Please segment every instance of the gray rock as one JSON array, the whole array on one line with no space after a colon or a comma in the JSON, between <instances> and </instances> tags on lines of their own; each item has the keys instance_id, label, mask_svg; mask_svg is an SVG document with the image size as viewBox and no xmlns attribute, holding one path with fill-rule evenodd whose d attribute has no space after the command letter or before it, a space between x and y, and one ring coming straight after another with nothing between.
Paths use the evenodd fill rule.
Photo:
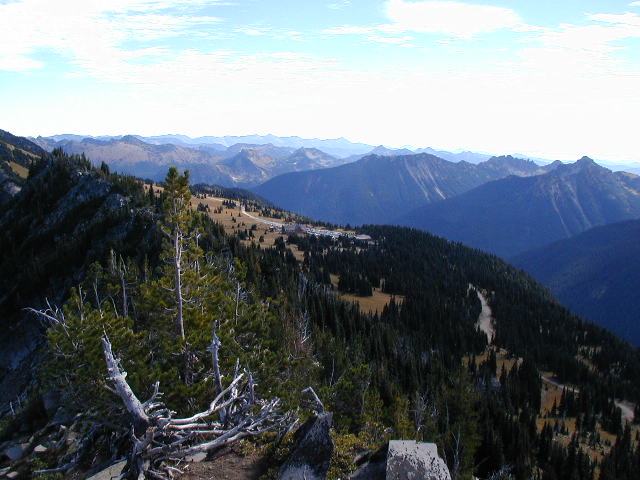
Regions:
<instances>
[{"instance_id":1,"label":"gray rock","mask_svg":"<svg viewBox=\"0 0 640 480\"><path fill-rule=\"evenodd\" d=\"M332 425L332 413L325 412L309 419L296 433L295 446L293 452L280 469L279 480L325 480L334 448L334 445L329 433Z\"/></svg>"},{"instance_id":2,"label":"gray rock","mask_svg":"<svg viewBox=\"0 0 640 480\"><path fill-rule=\"evenodd\" d=\"M420 443L413 441L390 441L387 459L386 476L386 480L451 480L450 473L444 461L439 457L436 444L430 443Z\"/></svg>"},{"instance_id":3,"label":"gray rock","mask_svg":"<svg viewBox=\"0 0 640 480\"><path fill-rule=\"evenodd\" d=\"M19 475L19 473L15 471L12 471L6 475L6 478L10 479L17 478Z\"/></svg>"},{"instance_id":4,"label":"gray rock","mask_svg":"<svg viewBox=\"0 0 640 480\"><path fill-rule=\"evenodd\" d=\"M44 446L40 444L33 449L34 453L38 454L46 452L48 450L47 447Z\"/></svg>"},{"instance_id":5,"label":"gray rock","mask_svg":"<svg viewBox=\"0 0 640 480\"><path fill-rule=\"evenodd\" d=\"M207 456L207 452L201 452L196 454L185 457L185 460L188 462L197 463L201 462L205 460Z\"/></svg>"},{"instance_id":6,"label":"gray rock","mask_svg":"<svg viewBox=\"0 0 640 480\"><path fill-rule=\"evenodd\" d=\"M15 461L20 459L24 457L27 452L29 446L28 442L23 444L17 444L10 447L4 450L3 454L9 458L10 460Z\"/></svg>"},{"instance_id":7,"label":"gray rock","mask_svg":"<svg viewBox=\"0 0 640 480\"><path fill-rule=\"evenodd\" d=\"M126 465L126 459L110 466L107 468L97 473L92 476L87 478L87 480L110 480L119 476Z\"/></svg>"}]
</instances>

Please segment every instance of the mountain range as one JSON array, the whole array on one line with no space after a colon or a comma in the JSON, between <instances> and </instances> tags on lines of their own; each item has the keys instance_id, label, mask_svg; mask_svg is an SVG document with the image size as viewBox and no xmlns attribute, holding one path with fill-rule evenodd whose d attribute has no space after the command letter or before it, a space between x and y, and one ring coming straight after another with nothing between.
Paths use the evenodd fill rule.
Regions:
<instances>
[{"instance_id":1,"label":"mountain range","mask_svg":"<svg viewBox=\"0 0 640 480\"><path fill-rule=\"evenodd\" d=\"M427 153L395 156L383 155L368 155L355 162L335 168L286 174L276 177L254 189L257 193L284 208L321 220L343 224L388 223L402 214L422 205L441 201L463 193L487 182L511 175L538 175L556 166L542 167L530 161L508 157L496 157L476 165L464 161L453 163Z\"/></svg>"},{"instance_id":2,"label":"mountain range","mask_svg":"<svg viewBox=\"0 0 640 480\"><path fill-rule=\"evenodd\" d=\"M163 179L170 164L184 170L189 170L194 183L216 184L228 187L237 186L244 187L256 185L282 173L310 169L325 168L342 164L343 161L316 149L302 147L297 149L267 144L256 145L244 143L235 144L229 147L195 146L186 146L175 144L154 144L148 143L135 136L130 135L125 137L104 139L59 137L49 138L40 137L35 141L49 152L55 148L62 148L67 154L84 154L95 164L106 163L113 171L158 181Z\"/></svg>"},{"instance_id":3,"label":"mountain range","mask_svg":"<svg viewBox=\"0 0 640 480\"><path fill-rule=\"evenodd\" d=\"M573 164L558 164L546 174L528 177L510 177L482 185L475 189L436 204L422 206L396 220L398 224L419 228L474 247L506 257L558 240L570 237L596 226L640 217L640 177L629 173L613 172L596 164L593 160L584 157Z\"/></svg>"},{"instance_id":4,"label":"mountain range","mask_svg":"<svg viewBox=\"0 0 640 480\"><path fill-rule=\"evenodd\" d=\"M629 173L610 171L586 157L573 164L564 164L558 161L545 165L508 156L483 159L472 152L455 153L425 149L418 154L406 149L393 150L383 146L371 147L368 154L358 153L339 159L316 148L290 146L291 137L204 137L193 139L183 136L139 137L135 136L91 138L71 135L37 138L39 144L49 150L59 146L69 153L85 153L94 164L105 161L113 170L156 180L163 179L169 164L190 170L192 182L244 187L253 186L255 192L277 205L309 217L342 224L393 223L420 228L508 258L561 239L566 239L597 226L639 217L640 177ZM591 266L589 256L565 264L562 260L581 251L568 240L549 247L551 253L532 252L513 260L553 290L561 301L580 314L612 329L636 343L633 322L635 302L617 292L631 292L622 285L631 285L626 268L605 272L605 265L595 257ZM4 199L18 191L24 181L16 172L20 167L24 178L30 159L43 151L28 141L4 132L0 144L5 160L0 166ZM536 255L542 255L545 260L536 260ZM620 272L621 280L613 273ZM615 252L631 250L619 248Z\"/></svg>"}]
</instances>

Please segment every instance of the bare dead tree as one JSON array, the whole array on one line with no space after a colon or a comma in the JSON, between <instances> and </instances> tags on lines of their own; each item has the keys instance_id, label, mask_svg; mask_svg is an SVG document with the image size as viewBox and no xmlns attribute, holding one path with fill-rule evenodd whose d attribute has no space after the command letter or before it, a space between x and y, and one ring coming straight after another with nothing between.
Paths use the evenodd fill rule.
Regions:
<instances>
[{"instance_id":1,"label":"bare dead tree","mask_svg":"<svg viewBox=\"0 0 640 480\"><path fill-rule=\"evenodd\" d=\"M513 480L512 470L513 470L512 466L508 465L503 465L488 478L488 480Z\"/></svg>"},{"instance_id":2,"label":"bare dead tree","mask_svg":"<svg viewBox=\"0 0 640 480\"><path fill-rule=\"evenodd\" d=\"M325 410L323 403L321 401L315 391L311 386L310 386L301 391L303 394L308 393L312 398L315 403L315 409L317 413L323 413Z\"/></svg>"},{"instance_id":3,"label":"bare dead tree","mask_svg":"<svg viewBox=\"0 0 640 480\"><path fill-rule=\"evenodd\" d=\"M257 435L270 430L288 427L291 422L291 415L278 413L279 399L264 400L258 399L255 393L255 382L251 373L245 369L242 373L238 362L232 380L223 389L218 362L218 352L221 343L214 333L210 348L216 379L217 394L206 410L184 418L179 418L158 399L161 395L158 382L154 386L154 392L149 400L141 402L133 392L126 380L127 375L114 355L108 338L102 337L102 347L110 378L132 421L130 449L128 456L128 478L138 479L153 478L163 480L172 479L180 470L176 467L188 456L216 449L248 436Z\"/></svg>"},{"instance_id":4,"label":"bare dead tree","mask_svg":"<svg viewBox=\"0 0 640 480\"><path fill-rule=\"evenodd\" d=\"M60 326L66 331L67 328L64 316L64 311L56 306L52 306L48 299L45 299L45 303L47 304L47 308L38 310L30 307L24 308L25 311L35 314L38 317L44 322L46 326Z\"/></svg>"},{"instance_id":5,"label":"bare dead tree","mask_svg":"<svg viewBox=\"0 0 640 480\"><path fill-rule=\"evenodd\" d=\"M178 329L178 333L183 340L185 338L183 314L182 275L182 269L183 237L182 232L176 227L173 234L173 244L174 252L173 256L174 270L174 284L176 300L177 313L177 317L176 321Z\"/></svg>"},{"instance_id":6,"label":"bare dead tree","mask_svg":"<svg viewBox=\"0 0 640 480\"><path fill-rule=\"evenodd\" d=\"M298 351L300 351L304 349L306 343L310 340L311 336L311 318L309 312L305 310L304 312L297 316L295 320L296 324L296 331L295 346Z\"/></svg>"},{"instance_id":7,"label":"bare dead tree","mask_svg":"<svg viewBox=\"0 0 640 480\"><path fill-rule=\"evenodd\" d=\"M127 272L126 265L124 261L120 255L118 266L118 274L120 282L122 302L122 314L124 317L128 317L128 301L126 276Z\"/></svg>"},{"instance_id":8,"label":"bare dead tree","mask_svg":"<svg viewBox=\"0 0 640 480\"><path fill-rule=\"evenodd\" d=\"M450 470L451 476L453 480L459 478L461 472L462 462L462 449L463 451L462 438L459 427L457 434L452 431L451 433L453 442L452 451L452 462Z\"/></svg>"},{"instance_id":9,"label":"bare dead tree","mask_svg":"<svg viewBox=\"0 0 640 480\"><path fill-rule=\"evenodd\" d=\"M245 296L240 283L239 281L236 281L235 301L234 320L234 324L237 325L239 316L239 306L240 302Z\"/></svg>"},{"instance_id":10,"label":"bare dead tree","mask_svg":"<svg viewBox=\"0 0 640 480\"><path fill-rule=\"evenodd\" d=\"M416 392L414 400L414 407L412 411L414 419L414 427L418 436L424 424L424 417L426 412L427 406L427 400L426 395L420 394Z\"/></svg>"},{"instance_id":11,"label":"bare dead tree","mask_svg":"<svg viewBox=\"0 0 640 480\"><path fill-rule=\"evenodd\" d=\"M425 418L435 418L438 413L435 403L431 400L427 394L421 394L416 391L413 404L414 408L410 411L413 413L414 421L414 426L417 434L419 435L424 426Z\"/></svg>"}]
</instances>

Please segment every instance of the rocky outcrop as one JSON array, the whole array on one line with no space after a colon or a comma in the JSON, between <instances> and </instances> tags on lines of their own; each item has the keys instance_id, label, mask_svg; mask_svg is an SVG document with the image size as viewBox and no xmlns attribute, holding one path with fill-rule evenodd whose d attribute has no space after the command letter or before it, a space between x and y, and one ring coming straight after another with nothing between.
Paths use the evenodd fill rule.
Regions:
<instances>
[{"instance_id":1,"label":"rocky outcrop","mask_svg":"<svg viewBox=\"0 0 640 480\"><path fill-rule=\"evenodd\" d=\"M375 453L350 476L348 480L451 480L450 473L444 461L439 457L436 444L430 443L420 443L413 441L396 440L390 441L388 447Z\"/></svg>"},{"instance_id":2,"label":"rocky outcrop","mask_svg":"<svg viewBox=\"0 0 640 480\"><path fill-rule=\"evenodd\" d=\"M450 473L444 461L438 456L437 447L434 443L420 443L413 441L398 441L390 441L387 459L386 480L451 480Z\"/></svg>"},{"instance_id":3,"label":"rocky outcrop","mask_svg":"<svg viewBox=\"0 0 640 480\"><path fill-rule=\"evenodd\" d=\"M332 425L332 412L323 412L309 420L296 432L295 446L293 452L280 469L279 480L297 480L301 479L312 480L322 480L326 477L334 447L334 445L329 433Z\"/></svg>"}]
</instances>

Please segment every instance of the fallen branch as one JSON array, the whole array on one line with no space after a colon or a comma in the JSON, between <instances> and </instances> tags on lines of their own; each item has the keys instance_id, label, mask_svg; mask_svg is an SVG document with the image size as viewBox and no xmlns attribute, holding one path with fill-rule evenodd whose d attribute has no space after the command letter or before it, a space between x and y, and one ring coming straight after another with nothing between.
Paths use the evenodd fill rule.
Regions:
<instances>
[{"instance_id":1,"label":"fallen branch","mask_svg":"<svg viewBox=\"0 0 640 480\"><path fill-rule=\"evenodd\" d=\"M230 444L248 436L253 436L275 429L286 428L291 422L291 415L278 413L280 399L262 400L256 399L253 375L248 371L241 372L238 363L233 378L226 387L222 388L221 376L217 367L220 342L214 332L210 350L214 364L217 394L206 410L184 418L174 418L174 413L159 400L159 383L154 384L152 396L146 402L140 402L126 381L127 374L113 353L111 344L106 336L102 338L102 346L109 376L132 421L130 449L126 477L135 479L154 478L161 480L171 480L179 470L172 464L197 453L205 453Z\"/></svg>"}]
</instances>

